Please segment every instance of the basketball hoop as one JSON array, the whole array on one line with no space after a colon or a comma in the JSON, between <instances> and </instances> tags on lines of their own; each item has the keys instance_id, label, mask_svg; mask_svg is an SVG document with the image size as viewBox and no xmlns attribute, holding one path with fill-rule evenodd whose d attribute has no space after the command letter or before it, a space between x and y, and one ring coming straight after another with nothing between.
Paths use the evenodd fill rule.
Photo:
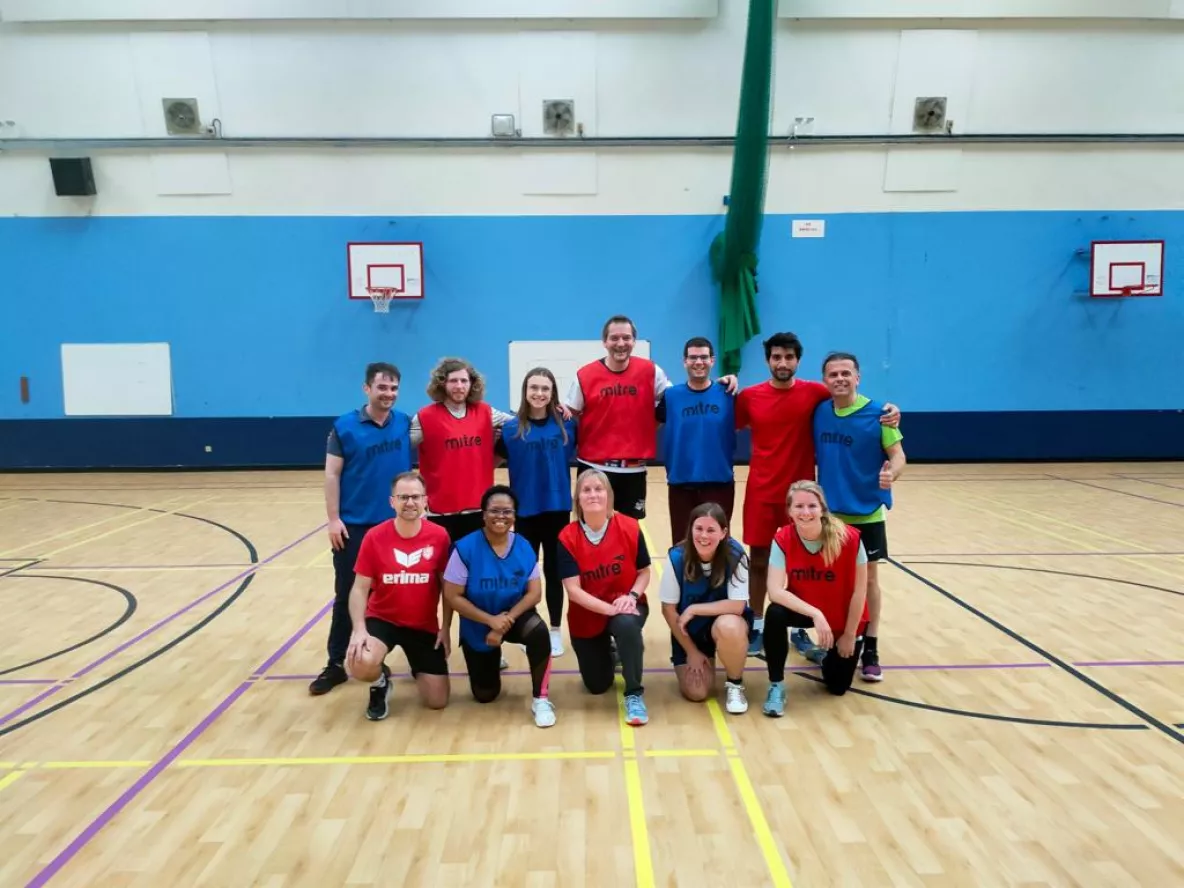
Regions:
<instances>
[{"instance_id":1,"label":"basketball hoop","mask_svg":"<svg viewBox=\"0 0 1184 888\"><path fill-rule=\"evenodd\" d=\"M375 313L389 313L391 301L401 292L398 288L390 287L368 287L367 290L373 304Z\"/></svg>"}]
</instances>

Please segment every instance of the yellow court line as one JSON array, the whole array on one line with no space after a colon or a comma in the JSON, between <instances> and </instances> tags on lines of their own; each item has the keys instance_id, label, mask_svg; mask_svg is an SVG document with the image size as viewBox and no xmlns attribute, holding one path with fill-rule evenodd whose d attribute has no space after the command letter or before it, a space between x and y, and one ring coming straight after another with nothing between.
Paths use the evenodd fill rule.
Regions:
<instances>
[{"instance_id":1,"label":"yellow court line","mask_svg":"<svg viewBox=\"0 0 1184 888\"><path fill-rule=\"evenodd\" d=\"M3 777L0 777L0 792L21 778L26 772L25 770L17 770L11 772Z\"/></svg>"},{"instance_id":2,"label":"yellow court line","mask_svg":"<svg viewBox=\"0 0 1184 888\"><path fill-rule=\"evenodd\" d=\"M332 550L327 540L323 540L326 544L324 548L320 550L310 559L305 563L301 565L298 569L305 569L314 567L321 561L332 557Z\"/></svg>"},{"instance_id":3,"label":"yellow court line","mask_svg":"<svg viewBox=\"0 0 1184 888\"><path fill-rule=\"evenodd\" d=\"M628 808L634 856L635 881L638 888L651 888L655 885L652 852L649 836L634 735L636 729L626 723L623 702L623 683L618 682L617 700Z\"/></svg>"},{"instance_id":4,"label":"yellow court line","mask_svg":"<svg viewBox=\"0 0 1184 888\"><path fill-rule=\"evenodd\" d=\"M157 505L141 507L133 510L122 511L97 521L63 531L28 544L0 553L0 558L22 550L34 551L41 546L52 541L73 535L86 530L115 522L137 514L153 507L160 507L176 500L179 497L175 494ZM29 502L44 502L44 500L32 499Z\"/></svg>"},{"instance_id":5,"label":"yellow court line","mask_svg":"<svg viewBox=\"0 0 1184 888\"><path fill-rule=\"evenodd\" d=\"M686 750L647 750L643 752L644 757L661 758L705 757L719 757L721 754L720 750L714 749L690 749Z\"/></svg>"},{"instance_id":6,"label":"yellow court line","mask_svg":"<svg viewBox=\"0 0 1184 888\"><path fill-rule=\"evenodd\" d=\"M118 527L103 533L76 542L41 555L40 557L47 559L63 552L96 542L100 540L161 519L176 513L213 500L217 496L206 496L165 511L159 511L142 520Z\"/></svg>"},{"instance_id":7,"label":"yellow court line","mask_svg":"<svg viewBox=\"0 0 1184 888\"><path fill-rule=\"evenodd\" d=\"M173 768L329 766L338 765L480 763L491 762L522 761L603 760L619 758L622 754L613 750L603 751L566 751L499 753L415 754L370 756L284 757L181 759L172 764ZM60 770L145 768L153 765L151 760L68 760L39 763L0 763L0 767L28 769ZM670 750L651 753L657 755L719 754L714 750Z\"/></svg>"},{"instance_id":8,"label":"yellow court line","mask_svg":"<svg viewBox=\"0 0 1184 888\"><path fill-rule=\"evenodd\" d=\"M418 754L385 756L256 758L226 759L190 759L177 761L174 766L180 768L263 766L335 765L477 763L511 761L544 761L609 759L616 758L618 754L613 751L587 751L567 752L558 751L529 753Z\"/></svg>"},{"instance_id":9,"label":"yellow court line","mask_svg":"<svg viewBox=\"0 0 1184 888\"><path fill-rule=\"evenodd\" d=\"M957 498L939 493L935 495L954 504L959 508L969 508L1000 520L1006 521L1027 530L1060 540L1076 547L1082 547L1093 552L1101 552L1105 550L1077 538L1072 538L1014 517L1008 512L1020 512L1051 523L1059 524L1103 538L1109 542L1141 549L1153 555L1155 551L1136 543L1066 522L1056 518L977 495L964 495ZM1124 563L1142 567L1150 571L1161 574L1178 582L1182 579L1181 575L1141 561L1134 561L1124 556L1111 556ZM968 503L969 498L995 505L1006 511L1002 512Z\"/></svg>"},{"instance_id":10,"label":"yellow court line","mask_svg":"<svg viewBox=\"0 0 1184 888\"><path fill-rule=\"evenodd\" d=\"M717 700L709 699L706 704L718 737L725 750L730 768L775 888L792 888L792 882L779 852L769 824L742 759L738 751Z\"/></svg>"},{"instance_id":11,"label":"yellow court line","mask_svg":"<svg viewBox=\"0 0 1184 888\"><path fill-rule=\"evenodd\" d=\"M387 764L477 763L485 762L506 761L604 760L622 757L620 752L611 751L568 751L517 753L416 754L379 756L279 757L204 759L181 759L172 765L177 768L238 767L255 766L304 766ZM50 770L101 769L139 768L151 766L152 760L102 760L88 761L74 760L70 761L52 761L39 764L0 762L0 769L35 768ZM646 750L642 755L653 758L718 757L721 751L715 749L671 749L667 750Z\"/></svg>"},{"instance_id":12,"label":"yellow court line","mask_svg":"<svg viewBox=\"0 0 1184 888\"><path fill-rule=\"evenodd\" d=\"M150 760L98 760L94 761L54 761L42 763L38 767L49 770L100 769L111 769L149 767L154 763ZM32 767L30 764L25 767Z\"/></svg>"}]
</instances>

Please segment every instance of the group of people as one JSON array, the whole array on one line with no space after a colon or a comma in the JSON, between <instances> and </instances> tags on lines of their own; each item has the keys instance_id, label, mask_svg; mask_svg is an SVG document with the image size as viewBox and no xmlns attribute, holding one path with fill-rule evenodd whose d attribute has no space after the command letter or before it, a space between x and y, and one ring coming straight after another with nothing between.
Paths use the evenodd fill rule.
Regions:
<instances>
[{"instance_id":1,"label":"group of people","mask_svg":"<svg viewBox=\"0 0 1184 888\"><path fill-rule=\"evenodd\" d=\"M899 409L859 394L859 360L849 353L831 353L822 364L823 384L797 379L802 343L791 333L776 333L763 343L770 378L742 390L736 376L713 377L715 358L711 340L695 336L682 349L687 381L675 385L656 363L633 354L638 330L628 317L614 315L601 330L606 357L581 367L564 398L551 371L541 367L527 371L515 415L486 404L483 377L468 361L448 357L433 369L427 390L431 402L412 417L394 409L402 377L391 363L370 364L364 382L367 404L336 419L326 447L325 496L336 586L325 667L309 688L320 695L353 678L370 684L367 718L386 718L393 686L385 660L396 645L403 648L424 705L441 709L450 699L448 667L454 615L472 695L485 704L500 696L503 643L522 645L531 669L533 721L542 728L557 721L548 688L552 659L564 655L562 616L585 688L594 695L608 692L619 668L624 681L624 721L646 725L643 629L648 618L651 557L640 522L646 515L647 467L662 448L673 544L657 590L663 618L671 632L671 659L683 697L699 702L714 694L717 657L725 675L725 709L735 715L748 710L743 674L748 656L765 658L770 682L762 711L780 717L786 706L784 674L790 646L820 665L824 684L835 695L848 691L858 670L866 681L882 680L877 643L882 599L876 567L888 558L885 519L893 484L905 468ZM751 434L751 454L744 496L742 541L732 534L737 432ZM493 483L498 459L506 461L509 485ZM538 612L545 593L549 623Z\"/></svg>"}]
</instances>

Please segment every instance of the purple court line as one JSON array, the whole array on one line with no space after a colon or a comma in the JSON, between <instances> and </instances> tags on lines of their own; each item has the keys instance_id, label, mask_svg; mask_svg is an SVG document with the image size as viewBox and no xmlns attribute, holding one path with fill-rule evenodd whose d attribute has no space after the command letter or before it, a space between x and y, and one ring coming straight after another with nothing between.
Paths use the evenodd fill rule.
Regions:
<instances>
[{"instance_id":1,"label":"purple court line","mask_svg":"<svg viewBox=\"0 0 1184 888\"><path fill-rule=\"evenodd\" d=\"M249 679L239 685L198 723L187 735L133 783L119 798L100 814L60 853L28 883L27 888L39 888L47 883L73 858L125 807L141 793L191 745L250 688L254 681ZM318 613L291 636L264 664L254 671L253 675L260 675L294 645L332 609L332 602L328 602Z\"/></svg>"},{"instance_id":2,"label":"purple court line","mask_svg":"<svg viewBox=\"0 0 1184 888\"><path fill-rule=\"evenodd\" d=\"M259 566L246 563L175 564L167 565L147 565L143 564L131 565L71 565L61 566L47 563L42 561L38 567L33 569L44 571L117 570L164 570L187 569L247 568Z\"/></svg>"},{"instance_id":3,"label":"purple court line","mask_svg":"<svg viewBox=\"0 0 1184 888\"><path fill-rule=\"evenodd\" d=\"M59 679L0 679L0 685L51 685L59 683Z\"/></svg>"},{"instance_id":4,"label":"purple court line","mask_svg":"<svg viewBox=\"0 0 1184 888\"><path fill-rule=\"evenodd\" d=\"M908 672L915 671L943 671L968 670L991 671L1042 668L1051 668L1053 664L1046 662L1029 662L1025 663L881 665L884 670ZM1171 660L1167 661L1098 661L1076 662L1071 665L1079 667L1129 667L1184 666L1184 661ZM310 681L318 677L313 674L278 674L263 676L264 681ZM644 671L648 674L673 674L673 667L647 667ZM787 666L785 671L796 672L810 672L819 670L818 666ZM531 672L524 670L505 670L501 674L505 676L529 676ZM580 675L579 669L552 670L551 675ZM764 672L766 667L753 665L744 667L746 672ZM467 676L468 672L454 671L448 674L454 678ZM394 677L409 678L410 673L393 673Z\"/></svg>"},{"instance_id":5,"label":"purple court line","mask_svg":"<svg viewBox=\"0 0 1184 888\"><path fill-rule=\"evenodd\" d=\"M1027 663L995 664L941 664L882 666L884 670L909 671L972 670L1002 670L1032 668L1050 668L1052 664L1047 662L1031 662ZM263 680L270 681L312 680L318 676L310 674L267 675ZM646 667L645 674L674 674L674 667ZM786 665L786 671L795 672L807 672L818 671L819 666L796 666ZM580 675L579 669L553 669L550 675ZM505 670L500 673L504 676L529 676L530 672L526 670ZM765 672L765 666L745 666L745 672ZM452 677L467 677L467 672L453 671L448 674ZM411 677L409 673L393 673L394 677L403 678Z\"/></svg>"},{"instance_id":6,"label":"purple court line","mask_svg":"<svg viewBox=\"0 0 1184 888\"><path fill-rule=\"evenodd\" d=\"M271 555L185 606L81 669L69 677L71 681L82 677L200 604L223 591L236 582L248 576L322 530L325 525L321 525L280 549ZM62 681L8 713L0 717L0 727L66 687L68 682Z\"/></svg>"}]
</instances>

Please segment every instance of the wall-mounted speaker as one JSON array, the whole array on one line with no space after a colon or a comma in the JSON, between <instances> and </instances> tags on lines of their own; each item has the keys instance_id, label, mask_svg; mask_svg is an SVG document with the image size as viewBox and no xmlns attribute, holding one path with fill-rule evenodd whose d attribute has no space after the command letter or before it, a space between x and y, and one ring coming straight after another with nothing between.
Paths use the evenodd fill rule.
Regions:
<instances>
[{"instance_id":1,"label":"wall-mounted speaker","mask_svg":"<svg viewBox=\"0 0 1184 888\"><path fill-rule=\"evenodd\" d=\"M49 158L56 195L61 196L94 196L97 192L90 158Z\"/></svg>"}]
</instances>

